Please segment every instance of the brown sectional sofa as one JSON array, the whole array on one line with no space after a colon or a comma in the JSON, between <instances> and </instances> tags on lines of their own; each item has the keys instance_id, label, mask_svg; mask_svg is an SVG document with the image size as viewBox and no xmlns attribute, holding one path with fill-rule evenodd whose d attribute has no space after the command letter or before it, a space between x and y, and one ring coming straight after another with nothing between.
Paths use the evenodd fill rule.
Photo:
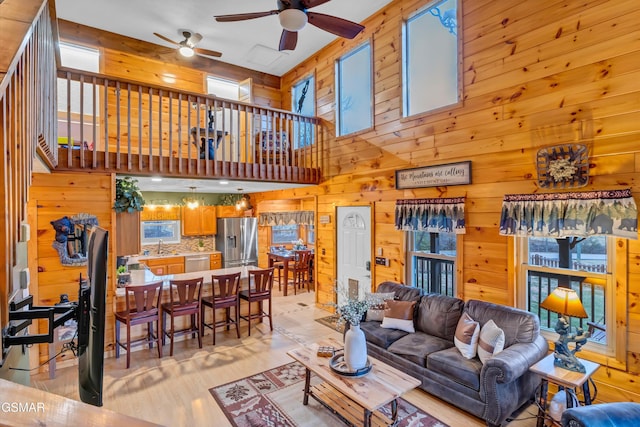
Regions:
<instances>
[{"instance_id":1,"label":"brown sectional sofa","mask_svg":"<svg viewBox=\"0 0 640 427\"><path fill-rule=\"evenodd\" d=\"M368 354L393 366L421 380L420 388L486 421L488 426L499 426L517 409L533 397L541 379L529 371L529 367L548 354L548 342L540 335L539 320L537 316L523 310L476 300L464 301L456 298L433 294L423 294L421 289L390 282L385 282L379 285L377 292L395 292L395 299L417 301L414 319L416 333L409 333L398 330L381 328L381 321L362 321L361 328L365 334ZM465 359L454 345L454 336L458 320L464 311L482 326L491 319L505 332L505 349L482 364L479 358Z\"/></svg>"}]
</instances>

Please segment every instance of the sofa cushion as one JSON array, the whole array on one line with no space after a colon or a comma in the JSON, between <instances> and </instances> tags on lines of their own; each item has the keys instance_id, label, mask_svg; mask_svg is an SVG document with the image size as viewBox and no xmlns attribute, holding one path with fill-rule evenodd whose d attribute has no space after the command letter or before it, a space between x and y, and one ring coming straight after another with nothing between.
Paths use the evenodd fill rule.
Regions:
<instances>
[{"instance_id":1,"label":"sofa cushion","mask_svg":"<svg viewBox=\"0 0 640 427\"><path fill-rule=\"evenodd\" d=\"M385 309L384 316L381 326L383 328L399 329L411 333L415 332L414 323L414 315L416 303L415 301L391 301L387 301L387 308Z\"/></svg>"},{"instance_id":2,"label":"sofa cushion","mask_svg":"<svg viewBox=\"0 0 640 427\"><path fill-rule=\"evenodd\" d=\"M375 321L365 321L360 323L360 327L365 335L366 341L371 343L379 347L386 349L394 342L399 339L408 334L409 333L396 329L386 329L380 327L381 322Z\"/></svg>"},{"instance_id":3,"label":"sofa cushion","mask_svg":"<svg viewBox=\"0 0 640 427\"><path fill-rule=\"evenodd\" d=\"M448 340L453 342L455 331L464 307L464 301L457 298L447 296L439 294L428 294L423 296L420 300L417 312L418 314L415 320L416 330Z\"/></svg>"},{"instance_id":4,"label":"sofa cushion","mask_svg":"<svg viewBox=\"0 0 640 427\"><path fill-rule=\"evenodd\" d=\"M483 365L478 358L465 359L455 346L444 350L432 353L427 356L427 369L444 376L458 383L476 391L480 391L480 374Z\"/></svg>"},{"instance_id":5,"label":"sofa cushion","mask_svg":"<svg viewBox=\"0 0 640 427\"><path fill-rule=\"evenodd\" d=\"M472 319L467 313L463 313L456 328L454 342L456 347L465 359L471 359L475 357L477 353L477 346L480 329L479 323Z\"/></svg>"},{"instance_id":6,"label":"sofa cushion","mask_svg":"<svg viewBox=\"0 0 640 427\"><path fill-rule=\"evenodd\" d=\"M395 300L412 301L418 301L423 294L424 293L422 289L416 287L403 285L394 282L387 281L382 283L377 287L376 292L395 292Z\"/></svg>"},{"instance_id":7,"label":"sofa cushion","mask_svg":"<svg viewBox=\"0 0 640 427\"><path fill-rule=\"evenodd\" d=\"M426 358L431 353L452 347L452 342L420 332L407 335L397 340L389 346L388 351L395 354L400 355L408 359L422 367L426 367Z\"/></svg>"},{"instance_id":8,"label":"sofa cushion","mask_svg":"<svg viewBox=\"0 0 640 427\"><path fill-rule=\"evenodd\" d=\"M387 293L365 293L365 301L367 301L369 305L369 308L366 313L366 320L369 321L375 320L376 321L382 321L384 317L384 311L387 307L386 300L393 300L395 296L395 292L389 292Z\"/></svg>"},{"instance_id":9,"label":"sofa cushion","mask_svg":"<svg viewBox=\"0 0 640 427\"><path fill-rule=\"evenodd\" d=\"M477 350L478 356L483 364L494 355L502 351L504 347L504 331L498 327L493 320L490 320L482 326L479 337Z\"/></svg>"}]
</instances>

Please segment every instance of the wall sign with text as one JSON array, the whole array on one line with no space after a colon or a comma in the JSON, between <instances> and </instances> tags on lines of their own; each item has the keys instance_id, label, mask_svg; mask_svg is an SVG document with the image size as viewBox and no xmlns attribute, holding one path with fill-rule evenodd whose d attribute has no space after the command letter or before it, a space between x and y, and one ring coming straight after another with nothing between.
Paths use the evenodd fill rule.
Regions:
<instances>
[{"instance_id":1,"label":"wall sign with text","mask_svg":"<svg viewBox=\"0 0 640 427\"><path fill-rule=\"evenodd\" d=\"M464 162L452 163L440 165L421 167L396 171L396 189L404 189L428 187L471 184L471 161Z\"/></svg>"}]
</instances>

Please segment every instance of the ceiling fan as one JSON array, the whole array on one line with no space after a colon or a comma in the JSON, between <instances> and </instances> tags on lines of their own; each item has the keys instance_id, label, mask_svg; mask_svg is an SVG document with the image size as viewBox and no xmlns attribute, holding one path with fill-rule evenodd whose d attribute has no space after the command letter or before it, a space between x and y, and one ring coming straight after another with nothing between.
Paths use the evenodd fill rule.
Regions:
<instances>
[{"instance_id":1,"label":"ceiling fan","mask_svg":"<svg viewBox=\"0 0 640 427\"><path fill-rule=\"evenodd\" d=\"M153 34L159 38L167 42L177 46L180 54L185 57L191 57L195 55L206 57L220 57L223 55L219 52L195 47L202 39L202 35L185 30L180 31L185 39L179 42L174 41L169 38L154 32Z\"/></svg>"},{"instance_id":2,"label":"ceiling fan","mask_svg":"<svg viewBox=\"0 0 640 427\"><path fill-rule=\"evenodd\" d=\"M305 26L307 22L321 29L329 32L341 37L352 39L365 28L360 24L337 17L308 11L307 10L328 2L329 0L277 0L278 9L264 12L248 13L214 16L217 22L232 22L253 19L273 15L278 15L283 31L280 39L279 50L294 50L297 44L298 32Z\"/></svg>"}]
</instances>

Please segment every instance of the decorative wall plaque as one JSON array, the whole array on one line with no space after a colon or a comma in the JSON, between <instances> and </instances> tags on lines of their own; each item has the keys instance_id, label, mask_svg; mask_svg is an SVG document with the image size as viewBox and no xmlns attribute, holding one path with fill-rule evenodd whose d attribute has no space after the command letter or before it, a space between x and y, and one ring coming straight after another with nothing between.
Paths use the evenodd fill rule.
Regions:
<instances>
[{"instance_id":1,"label":"decorative wall plaque","mask_svg":"<svg viewBox=\"0 0 640 427\"><path fill-rule=\"evenodd\" d=\"M396 189L404 189L443 186L471 184L471 161L464 161L464 162L436 165L396 171Z\"/></svg>"},{"instance_id":2,"label":"decorative wall plaque","mask_svg":"<svg viewBox=\"0 0 640 427\"><path fill-rule=\"evenodd\" d=\"M538 182L541 188L575 188L587 185L589 168L588 157L588 150L585 144L562 144L543 148L538 151L537 160Z\"/></svg>"}]
</instances>

